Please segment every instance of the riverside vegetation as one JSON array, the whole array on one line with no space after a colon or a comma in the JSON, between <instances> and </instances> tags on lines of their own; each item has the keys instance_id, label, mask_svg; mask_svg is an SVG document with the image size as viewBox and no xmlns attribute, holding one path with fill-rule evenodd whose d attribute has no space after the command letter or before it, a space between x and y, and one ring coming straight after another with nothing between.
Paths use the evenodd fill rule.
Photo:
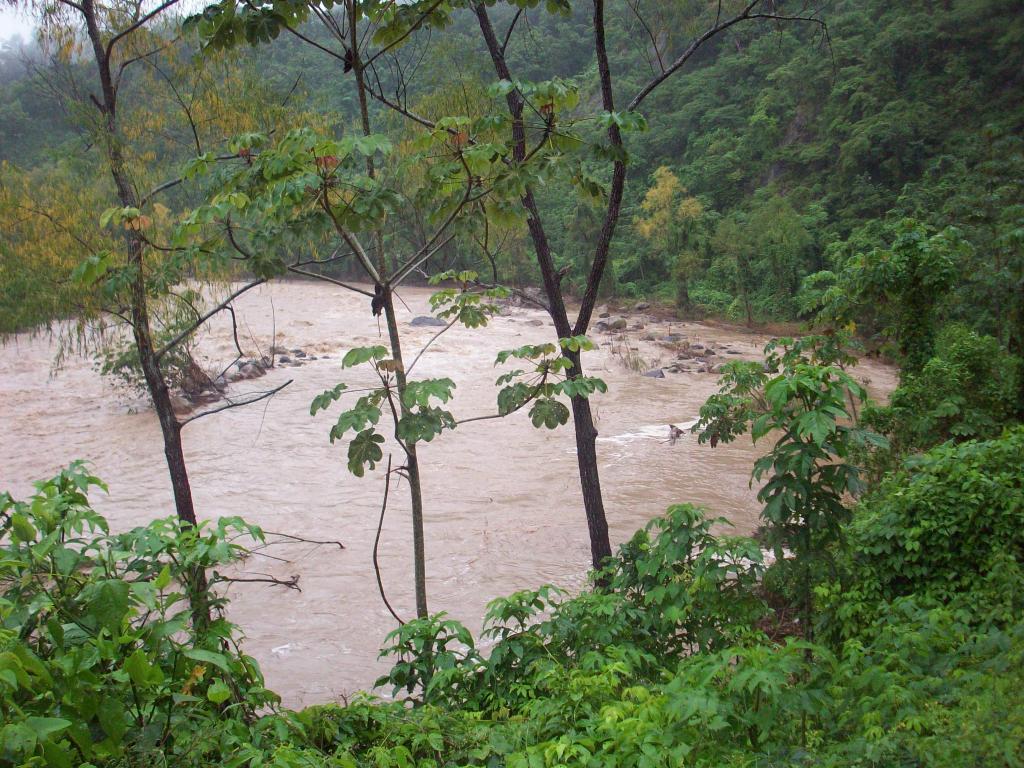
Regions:
<instances>
[{"instance_id":1,"label":"riverside vegetation","mask_svg":"<svg viewBox=\"0 0 1024 768\"><path fill-rule=\"evenodd\" d=\"M1024 209L1021 82L1024 21L1011 0L831 4L827 11L790 3L627 4L605 12L603 4L346 3L219 3L184 25L129 4L40 6L53 61L4 84L0 330L9 332L60 319L114 318L133 339L98 353L150 394L161 418L179 515L114 535L88 502L100 481L76 463L22 501L0 494L0 766L889 766L1024 766L1024 371ZM595 571L577 596L546 585L491 602L481 637L428 608L416 551L417 614L384 642L392 666L374 695L292 711L282 708L225 616L222 584L263 533L240 519L205 521L192 510L177 415L163 408L196 330L231 300L202 299L232 279L252 285L307 268L335 283L369 275L368 308L388 314L389 345L350 350L345 365L371 368L382 385L342 412L331 438L353 431L348 466L359 475L384 460L376 425L391 413L409 475L417 444L456 427L447 378L407 382L391 297L400 282L420 268L446 280L434 306L448 321L481 327L508 285L538 283L558 335L551 343L500 353L529 367L502 376L497 417L530 405L534 425L555 428L574 418ZM596 295L661 298L685 314L715 314L743 322L807 319L807 334L769 344L764 364L728 363L694 430L710 449L748 434L767 449L752 469L764 507L758 540L726 535L701 510L680 502L613 553L608 546L587 398L605 384L583 374L580 355ZM900 384L887 404L872 403L848 371L866 349L900 364ZM569 289L583 295L581 314L570 324L563 299ZM313 403L324 410L346 393L342 384Z\"/></svg>"},{"instance_id":2,"label":"riverside vegetation","mask_svg":"<svg viewBox=\"0 0 1024 768\"><path fill-rule=\"evenodd\" d=\"M798 454L832 458L849 437L828 394L791 408L813 382L836 377L828 368L801 362L764 386L773 411L793 414L775 447L770 489L795 484L808 495L794 508L769 489L764 522L774 540L796 544L794 555L765 566L758 542L711 533L712 522L691 505L675 505L619 549L593 587L572 598L551 585L496 600L489 606L481 650L465 628L441 614L410 621L392 634L383 651L395 664L379 684L396 699L362 698L295 711L282 710L236 642L239 631L219 616L222 603L210 592L213 622L190 624L188 607L196 567L209 570L214 589L223 571L260 532L235 519L186 527L171 518L116 536L88 505L87 490L100 482L78 465L47 482L25 503L3 497L0 687L0 760L4 765L373 766L656 766L660 765L1013 766L1024 761L1022 534L1024 431L1017 427L994 439L942 445L918 456L912 466L892 474L827 526L817 523L835 500L835 479L852 480L850 465L839 463L833 475L812 457L812 476L802 476ZM815 509L824 498L821 517L794 518L793 511Z\"/></svg>"}]
</instances>

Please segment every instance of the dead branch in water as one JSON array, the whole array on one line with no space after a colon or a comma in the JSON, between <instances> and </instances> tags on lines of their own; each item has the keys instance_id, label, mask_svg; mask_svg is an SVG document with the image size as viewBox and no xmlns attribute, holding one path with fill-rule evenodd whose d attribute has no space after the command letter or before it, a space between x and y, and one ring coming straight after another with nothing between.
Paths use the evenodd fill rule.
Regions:
<instances>
[{"instance_id":1,"label":"dead branch in water","mask_svg":"<svg viewBox=\"0 0 1024 768\"><path fill-rule=\"evenodd\" d=\"M340 549L345 549L343 543L337 540L315 540L281 532L271 531L263 529L265 535L277 536L294 541L319 545L335 545ZM282 542L268 542L265 546Z\"/></svg>"},{"instance_id":2,"label":"dead branch in water","mask_svg":"<svg viewBox=\"0 0 1024 768\"><path fill-rule=\"evenodd\" d=\"M298 586L299 576L297 575L292 576L287 579L280 579L263 573L264 578L227 577L216 573L216 581L228 583L266 583L277 586L281 586L301 592L301 588Z\"/></svg>"}]
</instances>

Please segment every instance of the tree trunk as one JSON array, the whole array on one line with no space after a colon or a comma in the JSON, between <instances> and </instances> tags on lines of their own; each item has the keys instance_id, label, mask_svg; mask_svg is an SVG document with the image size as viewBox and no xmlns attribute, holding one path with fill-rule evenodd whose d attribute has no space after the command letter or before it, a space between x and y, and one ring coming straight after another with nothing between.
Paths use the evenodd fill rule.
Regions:
<instances>
[{"instance_id":1,"label":"tree trunk","mask_svg":"<svg viewBox=\"0 0 1024 768\"><path fill-rule=\"evenodd\" d=\"M414 580L417 616L422 619L428 617L425 570L425 544L421 479L415 442L403 444L406 455L406 471L409 483L413 537ZM406 377L397 320L394 309L393 294L390 288L385 288L383 298L384 310L389 336L392 357L396 365L395 371L399 401L399 414L403 416L409 411L402 399L406 389ZM396 440L398 438L396 421Z\"/></svg>"},{"instance_id":2,"label":"tree trunk","mask_svg":"<svg viewBox=\"0 0 1024 768\"><path fill-rule=\"evenodd\" d=\"M414 581L417 617L425 619L428 615L425 570L425 542L421 478L415 442L403 443L397 436L397 421L395 438L403 445L406 456L406 472L408 477L411 507L411 519L413 531L413 551ZM392 358L396 364L395 376L399 402L399 415L404 417L409 411L402 400L406 389L406 378L397 318L395 314L392 288L387 285L377 285L376 289L383 289L383 306L389 337ZM356 19L357 0L348 0L346 7L349 23L348 29L352 67L356 82L362 133L368 137L371 133L363 64L359 48L359 37ZM382 233L376 232L378 267L381 277L386 283L388 266L384 251ZM366 156L367 175L375 179L375 168L372 156ZM397 263L394 259L391 264L393 272L397 271Z\"/></svg>"},{"instance_id":3,"label":"tree trunk","mask_svg":"<svg viewBox=\"0 0 1024 768\"><path fill-rule=\"evenodd\" d=\"M528 226L536 257L542 276L550 314L560 339L586 333L603 269L621 198L624 165L616 161L609 205L610 215L606 217L595 263L592 267L583 308L574 331L568 317L558 275L552 259L548 240L532 190L528 189L521 202L528 213ZM611 555L608 528L600 483L596 447L597 432L589 402L586 398L576 397L571 399L580 480L590 540L593 567L598 571ZM479 3L475 8L479 25L497 74L502 79L513 80L485 6ZM524 103L517 91L511 91L506 98L512 121L512 141L513 157L516 162L523 162L526 155L526 135L522 115ZM571 378L584 375L579 353L566 352L573 365L566 373ZM616 138L619 130L613 125Z\"/></svg>"},{"instance_id":4,"label":"tree trunk","mask_svg":"<svg viewBox=\"0 0 1024 768\"><path fill-rule=\"evenodd\" d=\"M148 306L143 244L138 232L129 228L124 234L128 268L133 271L130 312L135 344L147 388L161 427L167 464L178 518L188 526L196 526L197 522L181 439L181 427L174 413L168 386L154 348ZM121 147L116 118L117 93L112 76L109 53L103 44L93 0L84 0L81 9L96 61L102 93L102 101L94 99L103 117L103 139L110 172L117 190L118 199L123 207L139 207L138 197L130 181ZM197 567L192 574L190 597L194 627L200 631L209 625L208 584L205 571Z\"/></svg>"},{"instance_id":5,"label":"tree trunk","mask_svg":"<svg viewBox=\"0 0 1024 768\"><path fill-rule=\"evenodd\" d=\"M592 566L598 571L612 554L598 468L596 446L597 430L595 426L589 399L582 397L573 397L571 403L575 434L578 469L591 546ZM583 374L578 352L565 354L574 363L568 372L569 377L575 377Z\"/></svg>"}]
</instances>

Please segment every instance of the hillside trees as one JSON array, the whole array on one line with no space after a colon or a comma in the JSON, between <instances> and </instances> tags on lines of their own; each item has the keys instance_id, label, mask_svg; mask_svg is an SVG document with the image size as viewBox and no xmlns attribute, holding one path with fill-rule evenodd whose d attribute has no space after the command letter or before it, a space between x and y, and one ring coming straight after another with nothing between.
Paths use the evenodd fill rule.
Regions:
<instances>
[{"instance_id":1,"label":"hillside trees","mask_svg":"<svg viewBox=\"0 0 1024 768\"><path fill-rule=\"evenodd\" d=\"M678 177L667 167L661 166L654 173L652 186L646 191L641 207L642 213L634 217L633 224L638 233L649 243L654 252L654 272L648 279L665 281L670 275L674 280L677 293L677 305L685 313L691 310L689 285L700 273L703 261L706 238L702 228L704 208L700 201L689 195L679 182ZM644 278L644 259L642 255L637 259L640 273ZM617 271L621 272L621 265L617 263Z\"/></svg>"}]
</instances>

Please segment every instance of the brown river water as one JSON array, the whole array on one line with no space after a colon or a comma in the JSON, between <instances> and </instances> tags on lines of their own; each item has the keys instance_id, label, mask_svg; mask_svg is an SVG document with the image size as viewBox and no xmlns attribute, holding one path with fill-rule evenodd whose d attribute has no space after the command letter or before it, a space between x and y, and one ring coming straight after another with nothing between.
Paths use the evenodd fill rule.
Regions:
<instances>
[{"instance_id":1,"label":"brown river water","mask_svg":"<svg viewBox=\"0 0 1024 768\"><path fill-rule=\"evenodd\" d=\"M237 576L299 576L300 592L257 583L231 585L231 617L244 629L246 651L259 659L269 684L292 707L336 700L370 687L387 665L375 657L385 635L396 626L378 595L371 559L384 485L383 467L360 479L347 472L343 444L330 445L327 434L338 409L310 417L311 398L340 381L369 383L365 372L341 370L340 356L353 346L387 343L364 297L323 283L283 282L253 290L236 302L243 347L255 357L275 344L318 357L298 367L278 366L263 378L232 384L231 394L268 389L293 378L293 383L270 400L203 418L185 427L184 439L196 506L201 517L239 515L270 530L344 543L345 548L283 543L247 559ZM584 583L590 549L577 476L571 423L556 431L534 429L525 411L504 419L468 423L420 447L424 478L428 594L431 612L445 611L477 631L487 603L494 597L549 583L576 590ZM47 335L20 335L0 347L0 487L23 499L33 482L80 458L109 485L109 495L94 491L95 506L119 529L174 513L157 421L144 403L119 397L84 358L72 357L53 375L56 343ZM667 424L692 424L703 401L718 388L716 374L667 372L665 379L646 378L624 365L621 340L584 355L588 372L606 380L610 392L594 397L602 487L614 547L672 503L691 502L731 521L737 533L752 533L760 510L748 481L752 462L761 451L746 439L712 449L688 435L669 445ZM415 377L448 376L458 384L451 410L459 419L496 412L496 351L553 339L554 327L540 310L514 308L482 329L453 328L435 341L416 366ZM717 360L757 358L767 335L694 323L658 321L633 312L629 323L646 322L646 329L629 331L625 341L648 367L671 363L676 354L640 335L682 334L689 342L713 344L724 354ZM401 616L412 617L411 540L406 489L393 483L380 546L381 575L389 598ZM428 289L407 288L399 312L407 362L438 330L408 326L413 316L428 314ZM223 317L200 337L200 357L212 371L234 357L229 325ZM893 389L896 371L876 362L864 362L854 372L878 395ZM599 331L591 335L597 343L613 341Z\"/></svg>"}]
</instances>

